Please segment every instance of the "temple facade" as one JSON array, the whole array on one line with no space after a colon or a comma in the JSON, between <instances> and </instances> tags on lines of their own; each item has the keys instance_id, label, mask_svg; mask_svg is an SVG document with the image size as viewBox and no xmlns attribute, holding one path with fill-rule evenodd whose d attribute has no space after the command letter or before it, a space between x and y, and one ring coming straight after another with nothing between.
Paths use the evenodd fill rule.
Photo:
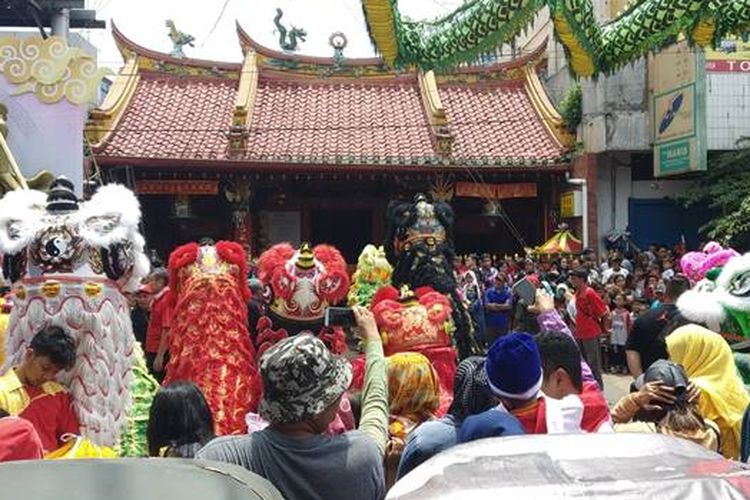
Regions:
<instances>
[{"instance_id":1,"label":"temple facade","mask_svg":"<svg viewBox=\"0 0 750 500\"><path fill-rule=\"evenodd\" d=\"M147 239L163 257L177 244L203 237L239 240L255 254L277 241L328 243L338 246L351 264L367 242L382 242L385 234L384 216L389 201L427 192L437 199L450 200L456 210L456 243L458 252L514 253L547 240L559 221L559 187L570 167L569 150L575 140L550 102L538 76L545 67L545 43L526 56L507 63L461 69L448 73L421 72L415 69L392 70L379 59L346 59L341 49L331 58L302 56L273 50L256 43L239 25L237 29L243 63L231 63L175 57L144 48L129 39L112 24L112 33L125 61L102 105L93 111L86 130L95 165L106 179L134 186L142 201Z\"/></svg>"}]
</instances>

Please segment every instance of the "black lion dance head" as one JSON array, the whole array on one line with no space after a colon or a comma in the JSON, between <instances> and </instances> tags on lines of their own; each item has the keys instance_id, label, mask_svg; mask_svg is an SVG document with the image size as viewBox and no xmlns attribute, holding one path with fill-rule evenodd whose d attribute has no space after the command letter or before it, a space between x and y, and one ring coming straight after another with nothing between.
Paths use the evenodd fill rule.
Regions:
<instances>
[{"instance_id":1,"label":"black lion dance head","mask_svg":"<svg viewBox=\"0 0 750 500\"><path fill-rule=\"evenodd\" d=\"M457 293L457 285L453 271L454 250L453 239L454 211L449 204L442 202L433 203L425 194L417 194L412 202L393 201L388 205L387 216L388 233L385 247L388 260L395 266L391 282L398 287L405 284L414 289L423 286L428 286L451 297L454 304L453 313L456 329L455 338L460 357L465 358L477 350L470 318L465 306Z\"/></svg>"}]
</instances>

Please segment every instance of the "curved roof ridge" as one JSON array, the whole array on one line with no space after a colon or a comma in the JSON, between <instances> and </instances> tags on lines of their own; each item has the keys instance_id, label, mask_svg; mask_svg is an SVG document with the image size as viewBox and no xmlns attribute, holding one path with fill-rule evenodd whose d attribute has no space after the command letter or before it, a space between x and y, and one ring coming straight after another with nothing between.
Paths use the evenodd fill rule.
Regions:
<instances>
[{"instance_id":1,"label":"curved roof ridge","mask_svg":"<svg viewBox=\"0 0 750 500\"><path fill-rule=\"evenodd\" d=\"M267 47L254 39L244 29L238 21L236 21L236 28L241 47L244 54L248 47L251 48L259 54L263 56L278 60L319 65L333 66L335 62L333 57L315 56L288 53ZM370 58L346 58L341 65L344 66L373 66L386 65L381 57L372 57Z\"/></svg>"},{"instance_id":2,"label":"curved roof ridge","mask_svg":"<svg viewBox=\"0 0 750 500\"><path fill-rule=\"evenodd\" d=\"M238 62L215 61L209 60L185 57L185 58L176 57L169 54L157 51L141 46L124 35L116 25L114 20L110 20L112 35L118 48L123 56L124 59L127 60L126 52L129 51L141 57L175 65L201 68L208 69L217 69L227 71L237 71L241 69L242 63Z\"/></svg>"}]
</instances>

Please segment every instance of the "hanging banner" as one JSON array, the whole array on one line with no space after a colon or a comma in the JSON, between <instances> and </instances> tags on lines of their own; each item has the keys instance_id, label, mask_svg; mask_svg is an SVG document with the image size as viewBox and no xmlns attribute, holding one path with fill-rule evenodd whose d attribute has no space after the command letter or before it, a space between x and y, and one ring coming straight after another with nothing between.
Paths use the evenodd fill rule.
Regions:
<instances>
[{"instance_id":1,"label":"hanging banner","mask_svg":"<svg viewBox=\"0 0 750 500\"><path fill-rule=\"evenodd\" d=\"M707 166L707 138L705 122L705 69L703 51L696 48L689 47L686 41L666 48L661 52L650 57L649 66L654 152L654 177L662 177L681 174L688 172L706 170Z\"/></svg>"},{"instance_id":2,"label":"hanging banner","mask_svg":"<svg viewBox=\"0 0 750 500\"><path fill-rule=\"evenodd\" d=\"M465 197L476 197L488 199L537 198L537 183L522 183L492 184L465 182L456 182L455 195Z\"/></svg>"},{"instance_id":3,"label":"hanging banner","mask_svg":"<svg viewBox=\"0 0 750 500\"><path fill-rule=\"evenodd\" d=\"M138 194L151 195L172 195L176 194L189 195L217 195L219 191L219 181L194 180L136 180L136 191Z\"/></svg>"}]
</instances>

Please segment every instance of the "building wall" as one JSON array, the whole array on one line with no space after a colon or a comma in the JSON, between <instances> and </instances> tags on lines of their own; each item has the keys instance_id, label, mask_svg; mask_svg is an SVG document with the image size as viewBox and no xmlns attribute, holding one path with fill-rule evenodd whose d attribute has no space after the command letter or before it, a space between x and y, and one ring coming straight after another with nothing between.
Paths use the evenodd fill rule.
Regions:
<instances>
[{"instance_id":1,"label":"building wall","mask_svg":"<svg viewBox=\"0 0 750 500\"><path fill-rule=\"evenodd\" d=\"M582 134L585 151L592 153L598 153L608 151L631 151L646 150L650 148L650 140L647 98L647 76L645 59L641 59L608 76L601 76L598 80L584 79L581 84L583 98L582 115Z\"/></svg>"},{"instance_id":2,"label":"building wall","mask_svg":"<svg viewBox=\"0 0 750 500\"><path fill-rule=\"evenodd\" d=\"M8 82L4 76L0 75L0 100L7 108L8 142L11 150L24 176L29 177L44 169L50 171L56 175L66 175L75 185L80 195L83 179L83 130L88 116L89 106L71 104L68 100L63 99L53 104L44 104L32 93L17 95L19 87ZM96 56L96 49L77 34L70 34L69 44L79 48L92 55ZM22 36L34 35L36 32L12 33L5 32L1 36L17 35Z\"/></svg>"},{"instance_id":3,"label":"building wall","mask_svg":"<svg viewBox=\"0 0 750 500\"><path fill-rule=\"evenodd\" d=\"M743 136L750 136L750 73L735 72L729 73L709 73L707 75L707 122L708 150L726 150L733 149L737 140Z\"/></svg>"}]
</instances>

